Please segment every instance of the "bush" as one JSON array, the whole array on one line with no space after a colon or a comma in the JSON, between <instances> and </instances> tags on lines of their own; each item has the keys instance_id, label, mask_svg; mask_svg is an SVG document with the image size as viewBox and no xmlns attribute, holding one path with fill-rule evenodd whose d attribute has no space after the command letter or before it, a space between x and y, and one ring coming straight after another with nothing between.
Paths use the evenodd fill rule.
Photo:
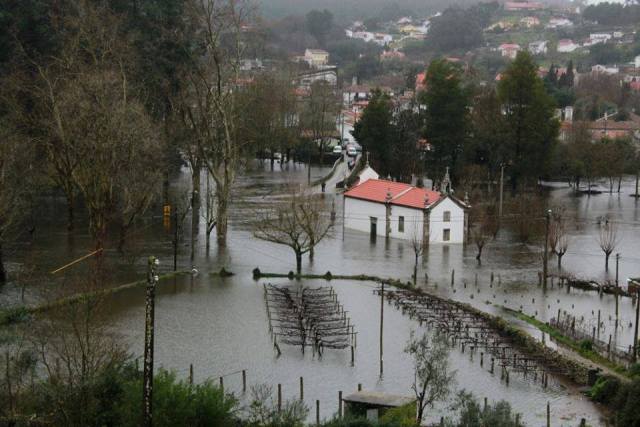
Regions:
<instances>
[{"instance_id":1,"label":"bush","mask_svg":"<svg viewBox=\"0 0 640 427\"><path fill-rule=\"evenodd\" d=\"M226 394L210 381L195 385L182 381L177 380L175 373L161 369L154 377L153 398L153 407L154 427L166 427L182 425L197 427L211 426L219 427L236 426L236 421L235 413L238 403L232 395ZM142 378L138 378L128 382L125 387L123 398L118 407L118 413L121 422L116 425L133 427L141 425L142 403Z\"/></svg>"},{"instance_id":2,"label":"bush","mask_svg":"<svg viewBox=\"0 0 640 427\"><path fill-rule=\"evenodd\" d=\"M598 379L589 392L589 396L595 401L600 403L607 404L611 403L615 397L617 392L620 387L620 381L613 377L603 376Z\"/></svg>"},{"instance_id":3,"label":"bush","mask_svg":"<svg viewBox=\"0 0 640 427\"><path fill-rule=\"evenodd\" d=\"M592 351L593 348L593 344L591 340L581 340L579 344L580 348L585 351Z\"/></svg>"}]
</instances>

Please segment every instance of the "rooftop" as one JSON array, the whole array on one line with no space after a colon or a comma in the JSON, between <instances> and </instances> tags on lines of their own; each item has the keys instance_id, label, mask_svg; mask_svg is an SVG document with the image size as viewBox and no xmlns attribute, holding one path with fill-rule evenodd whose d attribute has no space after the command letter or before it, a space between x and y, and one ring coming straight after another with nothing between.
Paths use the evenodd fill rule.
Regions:
<instances>
[{"instance_id":1,"label":"rooftop","mask_svg":"<svg viewBox=\"0 0 640 427\"><path fill-rule=\"evenodd\" d=\"M377 392L365 391L359 391L342 398L346 402L359 403L377 406L390 407L398 407L413 403L415 402L415 398L408 397Z\"/></svg>"},{"instance_id":2,"label":"rooftop","mask_svg":"<svg viewBox=\"0 0 640 427\"><path fill-rule=\"evenodd\" d=\"M414 187L408 184L384 180L374 179L370 179L344 193L345 197L349 197L381 203L385 203L387 199L387 194L391 196L391 204L401 206L418 209L422 209L440 200L442 196L440 192Z\"/></svg>"}]
</instances>

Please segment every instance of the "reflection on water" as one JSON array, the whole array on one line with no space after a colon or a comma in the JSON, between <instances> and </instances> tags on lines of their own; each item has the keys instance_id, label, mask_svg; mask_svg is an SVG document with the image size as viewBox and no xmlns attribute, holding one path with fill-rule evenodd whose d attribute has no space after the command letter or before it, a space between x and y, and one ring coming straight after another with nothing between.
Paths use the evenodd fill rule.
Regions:
<instances>
[{"instance_id":1,"label":"reflection on water","mask_svg":"<svg viewBox=\"0 0 640 427\"><path fill-rule=\"evenodd\" d=\"M305 400L311 408L316 399L321 400L321 417L331 417L338 409L338 391L348 393L356 390L360 382L365 389L410 395L413 378L412 361L403 351L411 330L420 330L418 323L409 319L392 306L385 304L384 341L384 377L379 379L379 296L372 294L376 284L368 282L335 281L331 283L356 327L357 334L356 363L351 367L349 350L326 350L320 360L307 351L304 356L297 346L281 346L282 355L277 357L270 339L262 286L246 273L223 280L203 275L193 278L185 277L160 283L156 308L156 363L177 370L182 377L187 377L189 364L193 364L196 380L224 375L246 369L249 384L282 384L284 398L297 398L300 375L304 378ZM455 390L465 388L481 398L486 396L490 401L504 399L512 403L530 425L541 425L544 421L546 402L550 400L554 425L577 425L580 418L586 417L590 425L599 425L599 415L593 406L579 395L565 388L554 380L546 390L530 376L526 379L512 373L508 388L500 379L499 370L490 375L488 363L480 367L478 353L474 357L455 348L451 353L452 366L457 372ZM138 289L116 296L112 309L113 327L125 335L135 354L142 354L144 329L143 291ZM224 378L225 389L241 394L241 375L235 374ZM429 413L429 420L438 420L446 405L441 405ZM305 281L306 286L328 285L323 281ZM287 279L272 283L290 283Z\"/></svg>"},{"instance_id":2,"label":"reflection on water","mask_svg":"<svg viewBox=\"0 0 640 427\"><path fill-rule=\"evenodd\" d=\"M402 350L409 333L417 325L389 307L385 321L385 377L381 382L377 376L377 327L379 307L371 291L372 284L343 281L332 283L359 332L355 367L349 367L349 352L327 351L321 361L292 347L283 348L283 356L277 359L270 344L261 286L251 279L250 269L283 272L294 269L295 257L290 249L260 241L251 236L250 216L293 183L306 183L307 170L301 165L282 171L277 164L272 172L268 163L240 177L234 196L228 247L218 248L214 241L209 254L205 254L203 229L198 238L198 254L195 263L201 274L195 278L182 278L162 283L158 298L156 351L158 363L185 374L193 362L197 379L248 369L249 383L283 384L285 397L296 397L298 377L304 376L307 403L320 398L323 417L330 416L337 408L337 391L352 392L360 382L367 388L407 394L412 380L411 364ZM540 247L516 243L505 234L485 247L481 266L475 260L475 247L431 245L422 258L417 281L432 292L469 303L484 310L500 315L500 304L548 320L560 309L584 318L587 325L591 325L600 309L605 326L600 337L606 341L609 334L621 349L632 343L634 309L629 298L620 299L621 330L613 331L615 301L612 296L550 287L545 294L537 285L537 272L542 269ZM558 188L550 192L551 203L566 205L570 219L570 247L563 260L563 270L584 278L614 279L614 262L607 274L604 269L604 257L598 245L596 218L607 215L619 222L622 239L616 251L621 253L620 279L640 275L640 211L637 200L628 196L632 190L632 181L626 181L621 194L575 197L568 188ZM576 425L580 417L588 417L590 425L598 425L596 409L577 394L569 394L558 384L545 391L521 378L513 378L508 389L478 363L454 350L451 357L458 371L457 386L494 399L508 399L531 425L542 425L546 401L551 400L554 419L563 419L563 425ZM303 270L316 273L368 274L409 280L413 268L413 253L406 242L380 239L372 243L367 234L345 231L338 224L331 237L319 244L313 264L305 257ZM50 270L90 251L90 238L80 230L71 246L64 231L64 204L51 201L44 211L50 219L41 226L32 245L24 242L14 248L11 259L24 260L28 255L38 260L41 270ZM111 279L116 284L144 277L144 255L159 255L164 272L172 266L171 237L154 218L139 226L132 243L136 256L122 260L110 249L107 256L114 267ZM115 297L111 305L114 328L124 334L135 354L142 354L143 291L133 289ZM0 304L16 303L20 289L9 284L0 290ZM187 237L180 245L179 266L190 269ZM211 279L207 273L224 267L237 275L225 280ZM26 291L28 302L38 300L42 287L34 286ZM240 375L225 378L225 386L239 391ZM334 197L339 219L342 198L326 194L328 200ZM312 179L327 173L328 169L313 168ZM456 271L454 287L450 282L452 269ZM495 273L494 285L490 287L490 274ZM186 175L174 188L188 182ZM555 258L550 261L555 272Z\"/></svg>"}]
</instances>

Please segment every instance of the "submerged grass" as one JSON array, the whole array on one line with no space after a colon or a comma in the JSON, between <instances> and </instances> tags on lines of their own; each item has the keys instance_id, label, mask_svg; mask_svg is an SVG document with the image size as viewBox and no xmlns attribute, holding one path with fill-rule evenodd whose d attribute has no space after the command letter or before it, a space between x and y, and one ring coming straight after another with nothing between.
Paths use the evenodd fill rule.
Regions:
<instances>
[{"instance_id":1,"label":"submerged grass","mask_svg":"<svg viewBox=\"0 0 640 427\"><path fill-rule=\"evenodd\" d=\"M629 378L631 374L624 366L608 359L597 352L584 346L580 342L568 337L556 328L531 316L525 314L505 307L502 307L506 312L546 333L557 342L570 349L586 359L596 364L607 368L621 375Z\"/></svg>"}]
</instances>

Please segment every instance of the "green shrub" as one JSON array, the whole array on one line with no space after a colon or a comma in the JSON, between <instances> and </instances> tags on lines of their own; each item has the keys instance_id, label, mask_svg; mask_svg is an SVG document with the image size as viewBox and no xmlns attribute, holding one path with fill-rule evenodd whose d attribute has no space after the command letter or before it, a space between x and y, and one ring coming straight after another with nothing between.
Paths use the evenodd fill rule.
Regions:
<instances>
[{"instance_id":1,"label":"green shrub","mask_svg":"<svg viewBox=\"0 0 640 427\"><path fill-rule=\"evenodd\" d=\"M226 394L210 381L195 385L182 381L177 380L175 373L161 369L154 377L153 392L153 414L155 427L185 426L200 427L208 426L215 427L236 426L236 413L238 402L232 395ZM141 425L142 403L142 379L138 377L126 384L123 397L118 408L118 414L120 418L120 425L124 427Z\"/></svg>"},{"instance_id":2,"label":"green shrub","mask_svg":"<svg viewBox=\"0 0 640 427\"><path fill-rule=\"evenodd\" d=\"M592 351L593 348L593 344L591 340L581 340L579 344L580 348L585 351Z\"/></svg>"},{"instance_id":3,"label":"green shrub","mask_svg":"<svg viewBox=\"0 0 640 427\"><path fill-rule=\"evenodd\" d=\"M613 377L603 376L598 379L589 392L589 396L595 401L605 404L609 404L615 397L617 392L620 387L620 381Z\"/></svg>"}]
</instances>

